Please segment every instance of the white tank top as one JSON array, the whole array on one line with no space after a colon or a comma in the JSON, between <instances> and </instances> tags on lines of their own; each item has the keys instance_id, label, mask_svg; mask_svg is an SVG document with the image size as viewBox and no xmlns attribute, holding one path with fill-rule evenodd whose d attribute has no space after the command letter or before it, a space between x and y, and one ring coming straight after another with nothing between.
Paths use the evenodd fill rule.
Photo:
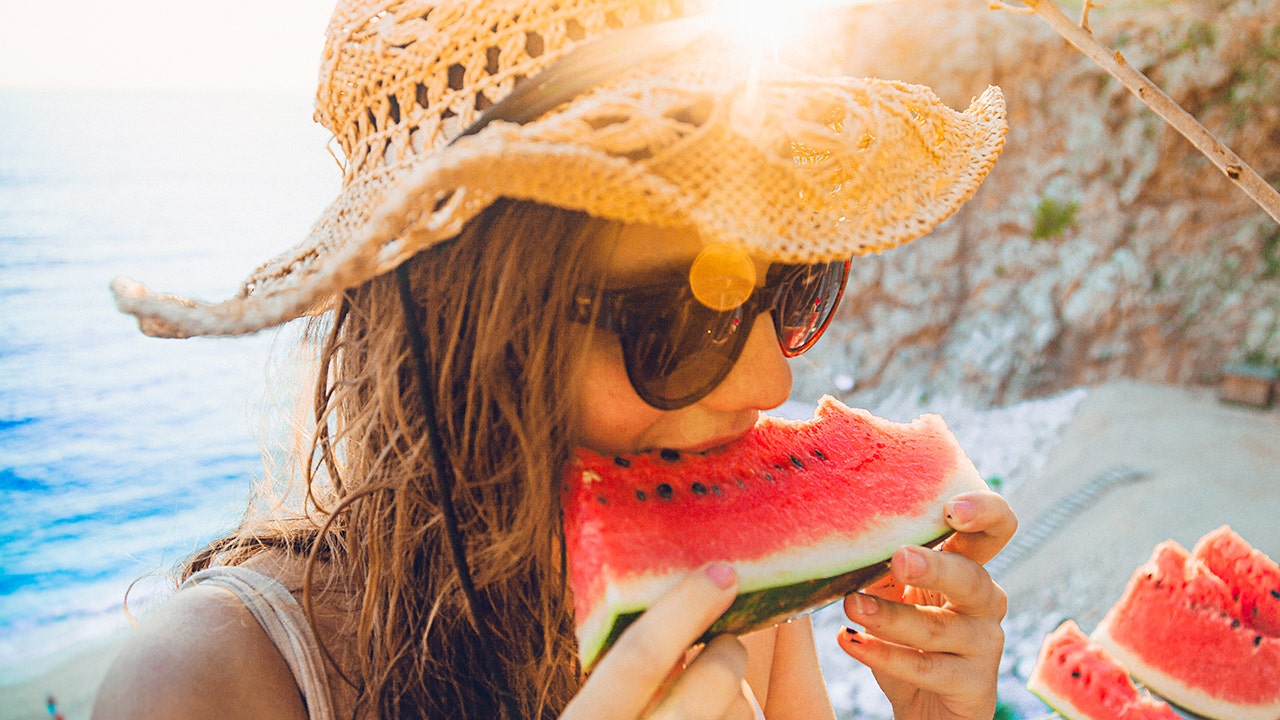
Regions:
<instances>
[{"instance_id":1,"label":"white tank top","mask_svg":"<svg viewBox=\"0 0 1280 720\"><path fill-rule=\"evenodd\" d=\"M273 578L240 566L217 566L195 573L182 584L183 588L202 584L225 588L234 594L252 614L284 658L302 694L308 713L308 720L336 720L318 642L301 606L284 586ZM744 691L753 708L756 720L764 720L764 715L749 687L744 682Z\"/></svg>"}]
</instances>

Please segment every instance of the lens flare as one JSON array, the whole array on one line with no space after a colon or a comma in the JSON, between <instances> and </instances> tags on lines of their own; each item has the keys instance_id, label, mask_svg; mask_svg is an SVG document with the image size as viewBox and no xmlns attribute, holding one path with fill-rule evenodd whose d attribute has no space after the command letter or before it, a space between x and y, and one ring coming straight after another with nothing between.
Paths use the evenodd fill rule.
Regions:
<instances>
[{"instance_id":1,"label":"lens flare","mask_svg":"<svg viewBox=\"0 0 1280 720\"><path fill-rule=\"evenodd\" d=\"M751 257L742 249L723 244L712 244L704 248L693 261L689 273L689 284L694 295L704 306L719 311L731 310L740 306L752 295L757 279L755 264Z\"/></svg>"}]
</instances>

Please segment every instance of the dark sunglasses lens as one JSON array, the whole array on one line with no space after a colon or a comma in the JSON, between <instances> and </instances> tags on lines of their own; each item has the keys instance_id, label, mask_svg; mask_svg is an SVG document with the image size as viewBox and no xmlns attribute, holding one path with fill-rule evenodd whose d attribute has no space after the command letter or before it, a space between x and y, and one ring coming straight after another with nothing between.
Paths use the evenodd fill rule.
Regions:
<instances>
[{"instance_id":1,"label":"dark sunglasses lens","mask_svg":"<svg viewBox=\"0 0 1280 720\"><path fill-rule=\"evenodd\" d=\"M661 409L675 409L695 402L716 386L728 373L739 354L750 330L743 313L736 311L714 311L704 306L688 293L683 293L677 298L670 298L665 302L654 302L633 317L644 317L633 327L622 333L623 349L629 378L637 391L646 402Z\"/></svg>"},{"instance_id":2,"label":"dark sunglasses lens","mask_svg":"<svg viewBox=\"0 0 1280 720\"><path fill-rule=\"evenodd\" d=\"M847 278L849 264L846 260L827 264L796 267L789 275L785 276L774 315L774 320L780 343L785 353L790 356L801 354L810 348L826 329L842 295Z\"/></svg>"}]
</instances>

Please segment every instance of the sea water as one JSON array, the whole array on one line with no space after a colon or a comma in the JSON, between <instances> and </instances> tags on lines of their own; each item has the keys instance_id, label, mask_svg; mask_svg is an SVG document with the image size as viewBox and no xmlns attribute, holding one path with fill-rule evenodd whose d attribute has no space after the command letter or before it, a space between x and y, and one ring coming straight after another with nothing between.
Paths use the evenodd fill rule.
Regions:
<instances>
[{"instance_id":1,"label":"sea water","mask_svg":"<svg viewBox=\"0 0 1280 720\"><path fill-rule=\"evenodd\" d=\"M131 318L116 312L107 285L116 274L135 278L155 288L213 300L229 297L256 264L299 241L340 186L340 172L326 148L330 136L312 122L307 92L78 92L0 91L0 681L14 681L42 670L48 661L127 626L123 603L130 584L142 578L131 596L140 600L158 591L174 564L201 544L235 527L260 469L261 398L270 390L267 369L281 351L274 333L229 339L158 340L141 336Z\"/></svg>"}]
</instances>

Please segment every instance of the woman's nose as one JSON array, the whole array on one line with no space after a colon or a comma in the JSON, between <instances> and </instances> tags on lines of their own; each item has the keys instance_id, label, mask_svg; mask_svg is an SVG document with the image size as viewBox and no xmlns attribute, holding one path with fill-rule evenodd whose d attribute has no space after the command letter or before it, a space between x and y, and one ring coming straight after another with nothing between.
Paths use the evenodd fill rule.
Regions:
<instances>
[{"instance_id":1,"label":"woman's nose","mask_svg":"<svg viewBox=\"0 0 1280 720\"><path fill-rule=\"evenodd\" d=\"M765 410L776 408L786 401L790 394L792 382L791 368L779 344L770 313L761 313L755 320L742 353L725 379L705 398L704 403L715 409L734 410L746 408Z\"/></svg>"}]
</instances>

